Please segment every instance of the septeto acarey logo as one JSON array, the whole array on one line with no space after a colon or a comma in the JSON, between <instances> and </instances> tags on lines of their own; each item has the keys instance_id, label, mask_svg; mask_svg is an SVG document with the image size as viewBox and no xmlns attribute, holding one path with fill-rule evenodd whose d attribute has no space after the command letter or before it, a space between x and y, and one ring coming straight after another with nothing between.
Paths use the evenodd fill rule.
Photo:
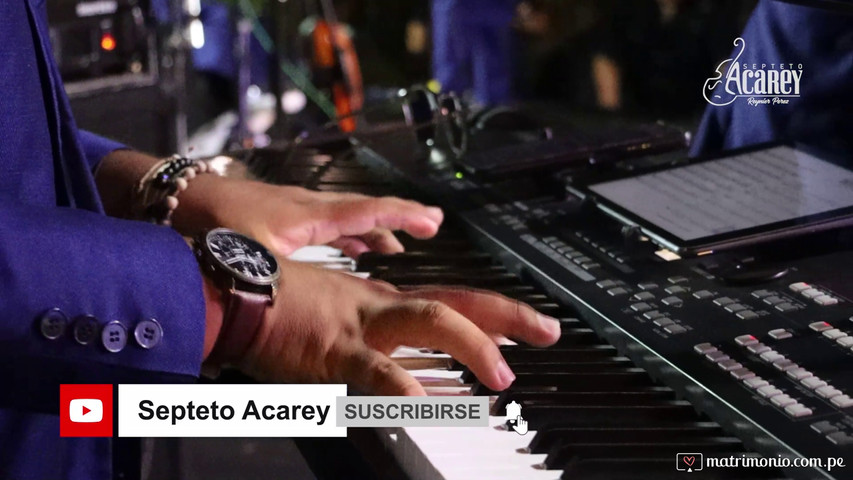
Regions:
<instances>
[{"instance_id":1,"label":"septeto acarey logo","mask_svg":"<svg viewBox=\"0 0 853 480\"><path fill-rule=\"evenodd\" d=\"M742 37L734 40L734 46L739 48L734 58L726 59L718 65L714 76L706 80L703 89L703 97L713 106L727 106L739 98L748 98L748 103L753 106L769 104L788 104L791 98L798 98L800 94L800 83L803 72L803 65L791 63L740 63L739 60L746 48L746 42Z\"/></svg>"}]
</instances>

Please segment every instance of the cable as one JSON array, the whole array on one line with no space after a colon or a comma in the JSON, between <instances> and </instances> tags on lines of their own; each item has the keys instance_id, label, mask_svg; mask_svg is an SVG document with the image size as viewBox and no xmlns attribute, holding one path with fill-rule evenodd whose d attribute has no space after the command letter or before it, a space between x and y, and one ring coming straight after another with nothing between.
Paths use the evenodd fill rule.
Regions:
<instances>
[{"instance_id":1,"label":"cable","mask_svg":"<svg viewBox=\"0 0 853 480\"><path fill-rule=\"evenodd\" d=\"M329 98L314 85L303 70L276 55L278 64L282 71L294 84L300 90L313 102L331 119L336 119L336 108ZM267 54L274 55L274 41L263 26L253 6L249 0L239 0L239 6L241 14L252 22L253 27L252 31L253 35Z\"/></svg>"}]
</instances>

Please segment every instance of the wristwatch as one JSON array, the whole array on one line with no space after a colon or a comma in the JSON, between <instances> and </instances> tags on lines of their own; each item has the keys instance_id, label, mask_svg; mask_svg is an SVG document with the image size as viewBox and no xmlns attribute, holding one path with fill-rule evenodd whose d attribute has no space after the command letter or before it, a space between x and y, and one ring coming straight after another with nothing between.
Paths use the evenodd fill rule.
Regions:
<instances>
[{"instance_id":1,"label":"wristwatch","mask_svg":"<svg viewBox=\"0 0 853 480\"><path fill-rule=\"evenodd\" d=\"M211 354L211 358L228 360L242 357L260 328L266 309L273 304L278 288L280 271L276 258L260 243L246 236L226 228L217 228L202 234L194 243L194 252L203 271L224 293L225 313L219 338Z\"/></svg>"}]
</instances>

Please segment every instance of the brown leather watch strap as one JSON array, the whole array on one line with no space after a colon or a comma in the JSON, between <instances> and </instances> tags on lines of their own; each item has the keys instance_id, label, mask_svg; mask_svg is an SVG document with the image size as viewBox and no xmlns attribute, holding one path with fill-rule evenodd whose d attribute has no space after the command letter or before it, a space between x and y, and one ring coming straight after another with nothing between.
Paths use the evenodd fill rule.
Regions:
<instances>
[{"instance_id":1,"label":"brown leather watch strap","mask_svg":"<svg viewBox=\"0 0 853 480\"><path fill-rule=\"evenodd\" d=\"M210 357L226 362L235 361L243 357L260 329L266 308L272 303L269 295L260 294L236 290L231 290L229 294L230 299L224 317L223 328L219 335L219 339Z\"/></svg>"}]
</instances>

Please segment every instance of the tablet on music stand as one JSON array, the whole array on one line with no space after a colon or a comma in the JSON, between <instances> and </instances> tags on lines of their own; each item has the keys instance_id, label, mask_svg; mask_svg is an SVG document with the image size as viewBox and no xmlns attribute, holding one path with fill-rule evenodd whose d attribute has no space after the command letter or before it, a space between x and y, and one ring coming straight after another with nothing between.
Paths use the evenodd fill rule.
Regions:
<instances>
[{"instance_id":1,"label":"tablet on music stand","mask_svg":"<svg viewBox=\"0 0 853 480\"><path fill-rule=\"evenodd\" d=\"M601 210L625 224L638 227L652 241L682 256L697 255L853 225L853 172L813 152L787 145L774 145L741 150L723 157L643 175L590 185L585 189Z\"/></svg>"}]
</instances>

